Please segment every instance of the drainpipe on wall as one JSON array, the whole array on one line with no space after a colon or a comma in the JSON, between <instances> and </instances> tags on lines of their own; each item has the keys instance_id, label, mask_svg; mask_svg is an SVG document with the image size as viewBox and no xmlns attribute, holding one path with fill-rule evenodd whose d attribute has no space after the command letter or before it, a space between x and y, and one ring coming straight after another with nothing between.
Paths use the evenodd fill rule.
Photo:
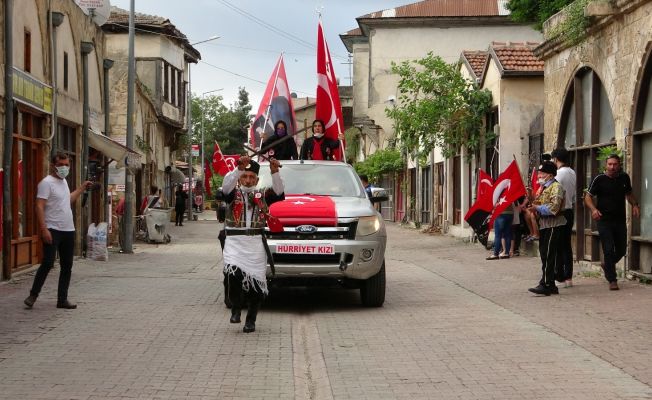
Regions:
<instances>
[{"instance_id":1,"label":"drainpipe on wall","mask_svg":"<svg viewBox=\"0 0 652 400\"><path fill-rule=\"evenodd\" d=\"M51 63L52 105L51 132L50 138L46 139L46 141L51 141L50 152L52 157L56 153L58 146L58 139L56 134L58 129L57 114L58 95L57 74L58 69L57 68L58 61L57 56L57 47L56 28L62 24L64 20L64 14L59 12L49 10L49 24L48 28L50 32L50 57Z\"/></svg>"},{"instance_id":2,"label":"drainpipe on wall","mask_svg":"<svg viewBox=\"0 0 652 400\"><path fill-rule=\"evenodd\" d=\"M94 49L93 43L81 41L83 89L83 111L82 134L82 181L88 180L88 165L89 147L88 143L89 119L90 110L89 109L89 90L88 67L88 56ZM82 233L83 237L82 242L82 247L83 255L86 256L87 246L86 233L90 222L90 218L92 214L92 206L85 207L85 203L89 195L88 190L84 192L82 200L82 222L83 220Z\"/></svg>"},{"instance_id":3,"label":"drainpipe on wall","mask_svg":"<svg viewBox=\"0 0 652 400\"><path fill-rule=\"evenodd\" d=\"M11 242L13 227L12 214L11 167L12 163L13 123L13 37L12 32L13 0L4 0L4 57L5 61L4 70L4 78L5 90L4 94L5 108L5 126L3 146L3 206L2 210L3 214L2 272L2 280L7 280L11 278Z\"/></svg>"},{"instance_id":4,"label":"drainpipe on wall","mask_svg":"<svg viewBox=\"0 0 652 400\"><path fill-rule=\"evenodd\" d=\"M107 137L111 137L110 126L110 107L109 84L109 70L113 67L114 61L110 59L104 59L103 63L104 71L103 79L104 101L104 132ZM103 178L104 176L103 186L103 194L105 201L105 221L108 223L110 219L110 199L108 195L109 177L108 164L104 167Z\"/></svg>"}]
</instances>

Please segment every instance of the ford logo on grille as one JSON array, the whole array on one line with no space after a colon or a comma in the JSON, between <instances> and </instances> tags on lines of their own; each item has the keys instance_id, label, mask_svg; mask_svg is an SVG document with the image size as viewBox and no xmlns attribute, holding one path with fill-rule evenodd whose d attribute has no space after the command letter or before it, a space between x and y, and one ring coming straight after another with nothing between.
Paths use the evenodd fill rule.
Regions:
<instances>
[{"instance_id":1,"label":"ford logo on grille","mask_svg":"<svg viewBox=\"0 0 652 400\"><path fill-rule=\"evenodd\" d=\"M312 225L300 225L295 228L297 232L306 234L313 233L317 231L317 227Z\"/></svg>"}]
</instances>

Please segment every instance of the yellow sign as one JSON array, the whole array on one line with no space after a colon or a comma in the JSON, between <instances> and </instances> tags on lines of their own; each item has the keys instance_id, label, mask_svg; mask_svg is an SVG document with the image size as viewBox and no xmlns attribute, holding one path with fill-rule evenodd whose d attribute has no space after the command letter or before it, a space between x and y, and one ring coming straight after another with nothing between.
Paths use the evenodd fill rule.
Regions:
<instances>
[{"instance_id":1,"label":"yellow sign","mask_svg":"<svg viewBox=\"0 0 652 400\"><path fill-rule=\"evenodd\" d=\"M14 67L13 70L13 95L14 99L36 108L49 114L52 114L52 98L53 92L51 87L28 74Z\"/></svg>"}]
</instances>

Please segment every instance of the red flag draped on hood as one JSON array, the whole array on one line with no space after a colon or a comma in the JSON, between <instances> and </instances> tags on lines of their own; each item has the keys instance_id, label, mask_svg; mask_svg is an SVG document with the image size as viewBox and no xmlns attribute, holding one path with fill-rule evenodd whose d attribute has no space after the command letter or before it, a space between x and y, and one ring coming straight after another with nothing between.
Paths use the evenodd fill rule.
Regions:
<instances>
[{"instance_id":1,"label":"red flag draped on hood","mask_svg":"<svg viewBox=\"0 0 652 400\"><path fill-rule=\"evenodd\" d=\"M296 131L295 115L290 91L283 62L283 55L281 54L269 80L250 131L250 137L249 139L251 147L258 149L261 143L260 138L263 131L268 138L274 131L274 126L277 121L282 120L286 122L288 134L293 135Z\"/></svg>"},{"instance_id":2,"label":"red flag draped on hood","mask_svg":"<svg viewBox=\"0 0 652 400\"><path fill-rule=\"evenodd\" d=\"M468 211L464 218L476 233L480 242L486 246L490 228L489 223L489 217L493 209L492 194L493 196L493 179L484 170L479 169L477 181L476 201Z\"/></svg>"},{"instance_id":3,"label":"red flag draped on hood","mask_svg":"<svg viewBox=\"0 0 652 400\"><path fill-rule=\"evenodd\" d=\"M337 213L335 204L331 198L327 196L303 195L286 195L285 200L273 203L270 207L270 214L276 217L286 226L296 226L304 224L318 226L337 226Z\"/></svg>"},{"instance_id":4,"label":"red flag draped on hood","mask_svg":"<svg viewBox=\"0 0 652 400\"><path fill-rule=\"evenodd\" d=\"M318 83L316 97L316 107L315 118L324 121L325 125L325 137L332 140L337 140L339 134L344 132L342 112L336 77L330 55L328 46L324 36L322 24L320 19L318 26L317 55L317 69ZM339 160L343 159L341 152L343 149L343 145L334 154L334 159Z\"/></svg>"},{"instance_id":5,"label":"red flag draped on hood","mask_svg":"<svg viewBox=\"0 0 652 400\"><path fill-rule=\"evenodd\" d=\"M229 172L237 167L237 162L240 157L239 155L223 155L218 143L216 141L214 148L213 160L212 161L213 170L219 174L219 175L224 176Z\"/></svg>"},{"instance_id":6,"label":"red flag draped on hood","mask_svg":"<svg viewBox=\"0 0 652 400\"><path fill-rule=\"evenodd\" d=\"M493 188L492 203L494 207L490 220L489 225L492 226L495 219L508 207L519 198L526 195L526 190L517 164L514 159L509 165L499 176L494 183Z\"/></svg>"},{"instance_id":7,"label":"red flag draped on hood","mask_svg":"<svg viewBox=\"0 0 652 400\"><path fill-rule=\"evenodd\" d=\"M210 181L211 183L212 171L208 160L205 160L204 171L204 184L205 192L208 197L212 197L211 186Z\"/></svg>"}]
</instances>

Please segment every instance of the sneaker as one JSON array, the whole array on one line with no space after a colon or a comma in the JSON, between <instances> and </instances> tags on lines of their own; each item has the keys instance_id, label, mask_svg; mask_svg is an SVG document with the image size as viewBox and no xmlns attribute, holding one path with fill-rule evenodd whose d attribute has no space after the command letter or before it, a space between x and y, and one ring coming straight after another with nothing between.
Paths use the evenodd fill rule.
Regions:
<instances>
[{"instance_id":1,"label":"sneaker","mask_svg":"<svg viewBox=\"0 0 652 400\"><path fill-rule=\"evenodd\" d=\"M618 286L617 282L613 281L615 282L610 282L609 285L609 290L619 290L619 286Z\"/></svg>"},{"instance_id":2,"label":"sneaker","mask_svg":"<svg viewBox=\"0 0 652 400\"><path fill-rule=\"evenodd\" d=\"M513 251L512 255L513 257L517 257L520 256L520 251L518 250L514 250L516 251Z\"/></svg>"},{"instance_id":3,"label":"sneaker","mask_svg":"<svg viewBox=\"0 0 652 400\"><path fill-rule=\"evenodd\" d=\"M489 256L485 259L488 260L496 260L500 258L498 257L500 256L493 254Z\"/></svg>"},{"instance_id":4,"label":"sneaker","mask_svg":"<svg viewBox=\"0 0 652 400\"><path fill-rule=\"evenodd\" d=\"M37 298L36 296L30 295L24 300L24 304L30 309L32 308Z\"/></svg>"}]
</instances>

